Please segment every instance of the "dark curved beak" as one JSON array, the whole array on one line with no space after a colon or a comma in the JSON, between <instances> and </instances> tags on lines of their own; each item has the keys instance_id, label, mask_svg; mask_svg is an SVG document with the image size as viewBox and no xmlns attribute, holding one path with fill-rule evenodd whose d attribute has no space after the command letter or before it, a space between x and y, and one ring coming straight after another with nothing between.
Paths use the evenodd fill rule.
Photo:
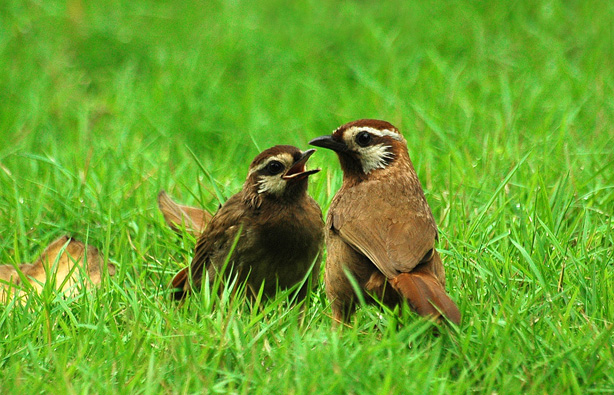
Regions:
<instances>
[{"instance_id":1,"label":"dark curved beak","mask_svg":"<svg viewBox=\"0 0 614 395\"><path fill-rule=\"evenodd\" d=\"M329 149L338 152L342 152L347 151L348 147L345 143L335 140L331 135L327 135L312 139L308 144Z\"/></svg>"},{"instance_id":2,"label":"dark curved beak","mask_svg":"<svg viewBox=\"0 0 614 395\"><path fill-rule=\"evenodd\" d=\"M316 173L320 171L320 169L306 170L305 165L308 160L312 154L317 150L314 149L310 149L303 152L301 156L292 166L282 177L283 179L288 180L299 180Z\"/></svg>"}]
</instances>

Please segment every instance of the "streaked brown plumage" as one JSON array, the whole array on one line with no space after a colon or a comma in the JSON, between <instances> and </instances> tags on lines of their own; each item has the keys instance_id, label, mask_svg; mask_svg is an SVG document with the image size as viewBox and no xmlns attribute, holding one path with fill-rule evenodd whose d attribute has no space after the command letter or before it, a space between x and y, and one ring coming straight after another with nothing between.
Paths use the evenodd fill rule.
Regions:
<instances>
[{"instance_id":1,"label":"streaked brown plumage","mask_svg":"<svg viewBox=\"0 0 614 395\"><path fill-rule=\"evenodd\" d=\"M264 294L269 297L275 294L276 289L287 289L303 281L312 268L310 284L315 285L319 274L320 258L324 235L324 225L320 208L307 192L308 176L320 170L305 170L305 163L315 150L301 151L297 147L281 145L265 150L254 159L250 166L248 175L242 190L230 198L213 217L198 241L191 265L177 274L171 284L177 290L174 295L176 299L182 299L191 288L199 289L206 272L211 282L218 276L230 253L230 262L224 273L224 279L236 276L239 284L247 281L247 287L252 295L257 293L264 282ZM302 287L299 297L304 296L308 288ZM236 247L231 249L236 239Z\"/></svg>"},{"instance_id":2,"label":"streaked brown plumage","mask_svg":"<svg viewBox=\"0 0 614 395\"><path fill-rule=\"evenodd\" d=\"M438 235L435 222L408 154L406 142L401 133L392 125L385 121L364 119L346 124L338 128L332 135L316 138L309 144L330 149L337 153L344 173L342 186L331 203L326 224L327 259L325 273L326 293L332 304L334 319L346 322L356 309L356 298L354 290L344 270L348 270L365 292L376 297L388 306L393 307L405 300L421 315L439 317L442 312L451 322L460 323L460 313L456 305L445 292L445 277L444 268L435 246Z\"/></svg>"}]
</instances>

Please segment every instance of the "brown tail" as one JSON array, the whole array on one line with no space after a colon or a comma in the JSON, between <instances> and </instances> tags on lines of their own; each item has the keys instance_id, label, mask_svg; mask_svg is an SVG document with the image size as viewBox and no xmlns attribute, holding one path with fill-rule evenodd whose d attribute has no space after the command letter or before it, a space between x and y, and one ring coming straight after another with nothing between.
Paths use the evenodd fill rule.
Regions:
<instances>
[{"instance_id":1,"label":"brown tail","mask_svg":"<svg viewBox=\"0 0 614 395\"><path fill-rule=\"evenodd\" d=\"M180 205L175 202L167 195L165 191L160 191L158 195L158 206L163 215L166 222L171 228L177 232L179 232L182 227L185 227L186 231L196 237L200 236L212 217L207 211L198 208Z\"/></svg>"},{"instance_id":2,"label":"brown tail","mask_svg":"<svg viewBox=\"0 0 614 395\"><path fill-rule=\"evenodd\" d=\"M181 300L187 295L189 288L189 267L186 267L177 273L173 278L171 282L171 288L175 289L172 295L175 300Z\"/></svg>"},{"instance_id":3,"label":"brown tail","mask_svg":"<svg viewBox=\"0 0 614 395\"><path fill-rule=\"evenodd\" d=\"M425 316L432 316L437 317L443 315L452 322L458 325L461 320L461 315L459 310L455 303L449 297L440 283L431 273L418 271L407 273L402 273L396 277L390 280L391 285L401 294L405 297L418 314Z\"/></svg>"}]
</instances>

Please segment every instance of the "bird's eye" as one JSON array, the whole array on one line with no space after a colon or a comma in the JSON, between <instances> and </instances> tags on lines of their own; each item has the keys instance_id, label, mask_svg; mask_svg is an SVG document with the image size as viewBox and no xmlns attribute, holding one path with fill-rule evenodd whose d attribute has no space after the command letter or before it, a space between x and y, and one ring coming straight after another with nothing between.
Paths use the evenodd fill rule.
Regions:
<instances>
[{"instance_id":1,"label":"bird's eye","mask_svg":"<svg viewBox=\"0 0 614 395\"><path fill-rule=\"evenodd\" d=\"M372 135L365 131L361 131L363 132L360 132L356 135L355 140L358 145L362 147L364 147L370 144L372 139Z\"/></svg>"},{"instance_id":2,"label":"bird's eye","mask_svg":"<svg viewBox=\"0 0 614 395\"><path fill-rule=\"evenodd\" d=\"M275 175L278 174L283 171L284 167L284 166L281 162L277 161L271 161L271 162L267 164L266 168L267 172L271 175Z\"/></svg>"}]
</instances>

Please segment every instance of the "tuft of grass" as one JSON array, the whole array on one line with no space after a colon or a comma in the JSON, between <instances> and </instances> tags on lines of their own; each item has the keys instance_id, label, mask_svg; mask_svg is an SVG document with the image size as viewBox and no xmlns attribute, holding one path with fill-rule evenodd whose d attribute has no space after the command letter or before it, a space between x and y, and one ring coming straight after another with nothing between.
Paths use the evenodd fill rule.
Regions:
<instances>
[{"instance_id":1,"label":"tuft of grass","mask_svg":"<svg viewBox=\"0 0 614 395\"><path fill-rule=\"evenodd\" d=\"M126 2L69 0L37 2L7 0L0 5L0 263L32 262L48 243L64 233L88 242L117 264L117 274L95 291L68 298L49 293L0 307L0 393L134 393L469 393L584 393L613 391L614 209L614 8L610 2L379 2L348 1L343 3L210 1L164 3L148 0ZM356 118L383 118L398 126L407 138L411 156L437 220L450 293L464 315L460 328L437 328L408 311L394 312L372 306L359 309L350 326L334 328L321 282L302 307L289 304L290 293L260 303L203 290L179 305L168 300L168 284L174 273L190 261L195 240L168 230L156 208L156 193L163 188L183 202L215 211L219 203L241 189L249 162L262 149L275 144L292 144L305 149L309 140ZM310 191L325 212L342 179L334 154L319 151L309 163L324 170L311 180Z\"/></svg>"}]
</instances>

